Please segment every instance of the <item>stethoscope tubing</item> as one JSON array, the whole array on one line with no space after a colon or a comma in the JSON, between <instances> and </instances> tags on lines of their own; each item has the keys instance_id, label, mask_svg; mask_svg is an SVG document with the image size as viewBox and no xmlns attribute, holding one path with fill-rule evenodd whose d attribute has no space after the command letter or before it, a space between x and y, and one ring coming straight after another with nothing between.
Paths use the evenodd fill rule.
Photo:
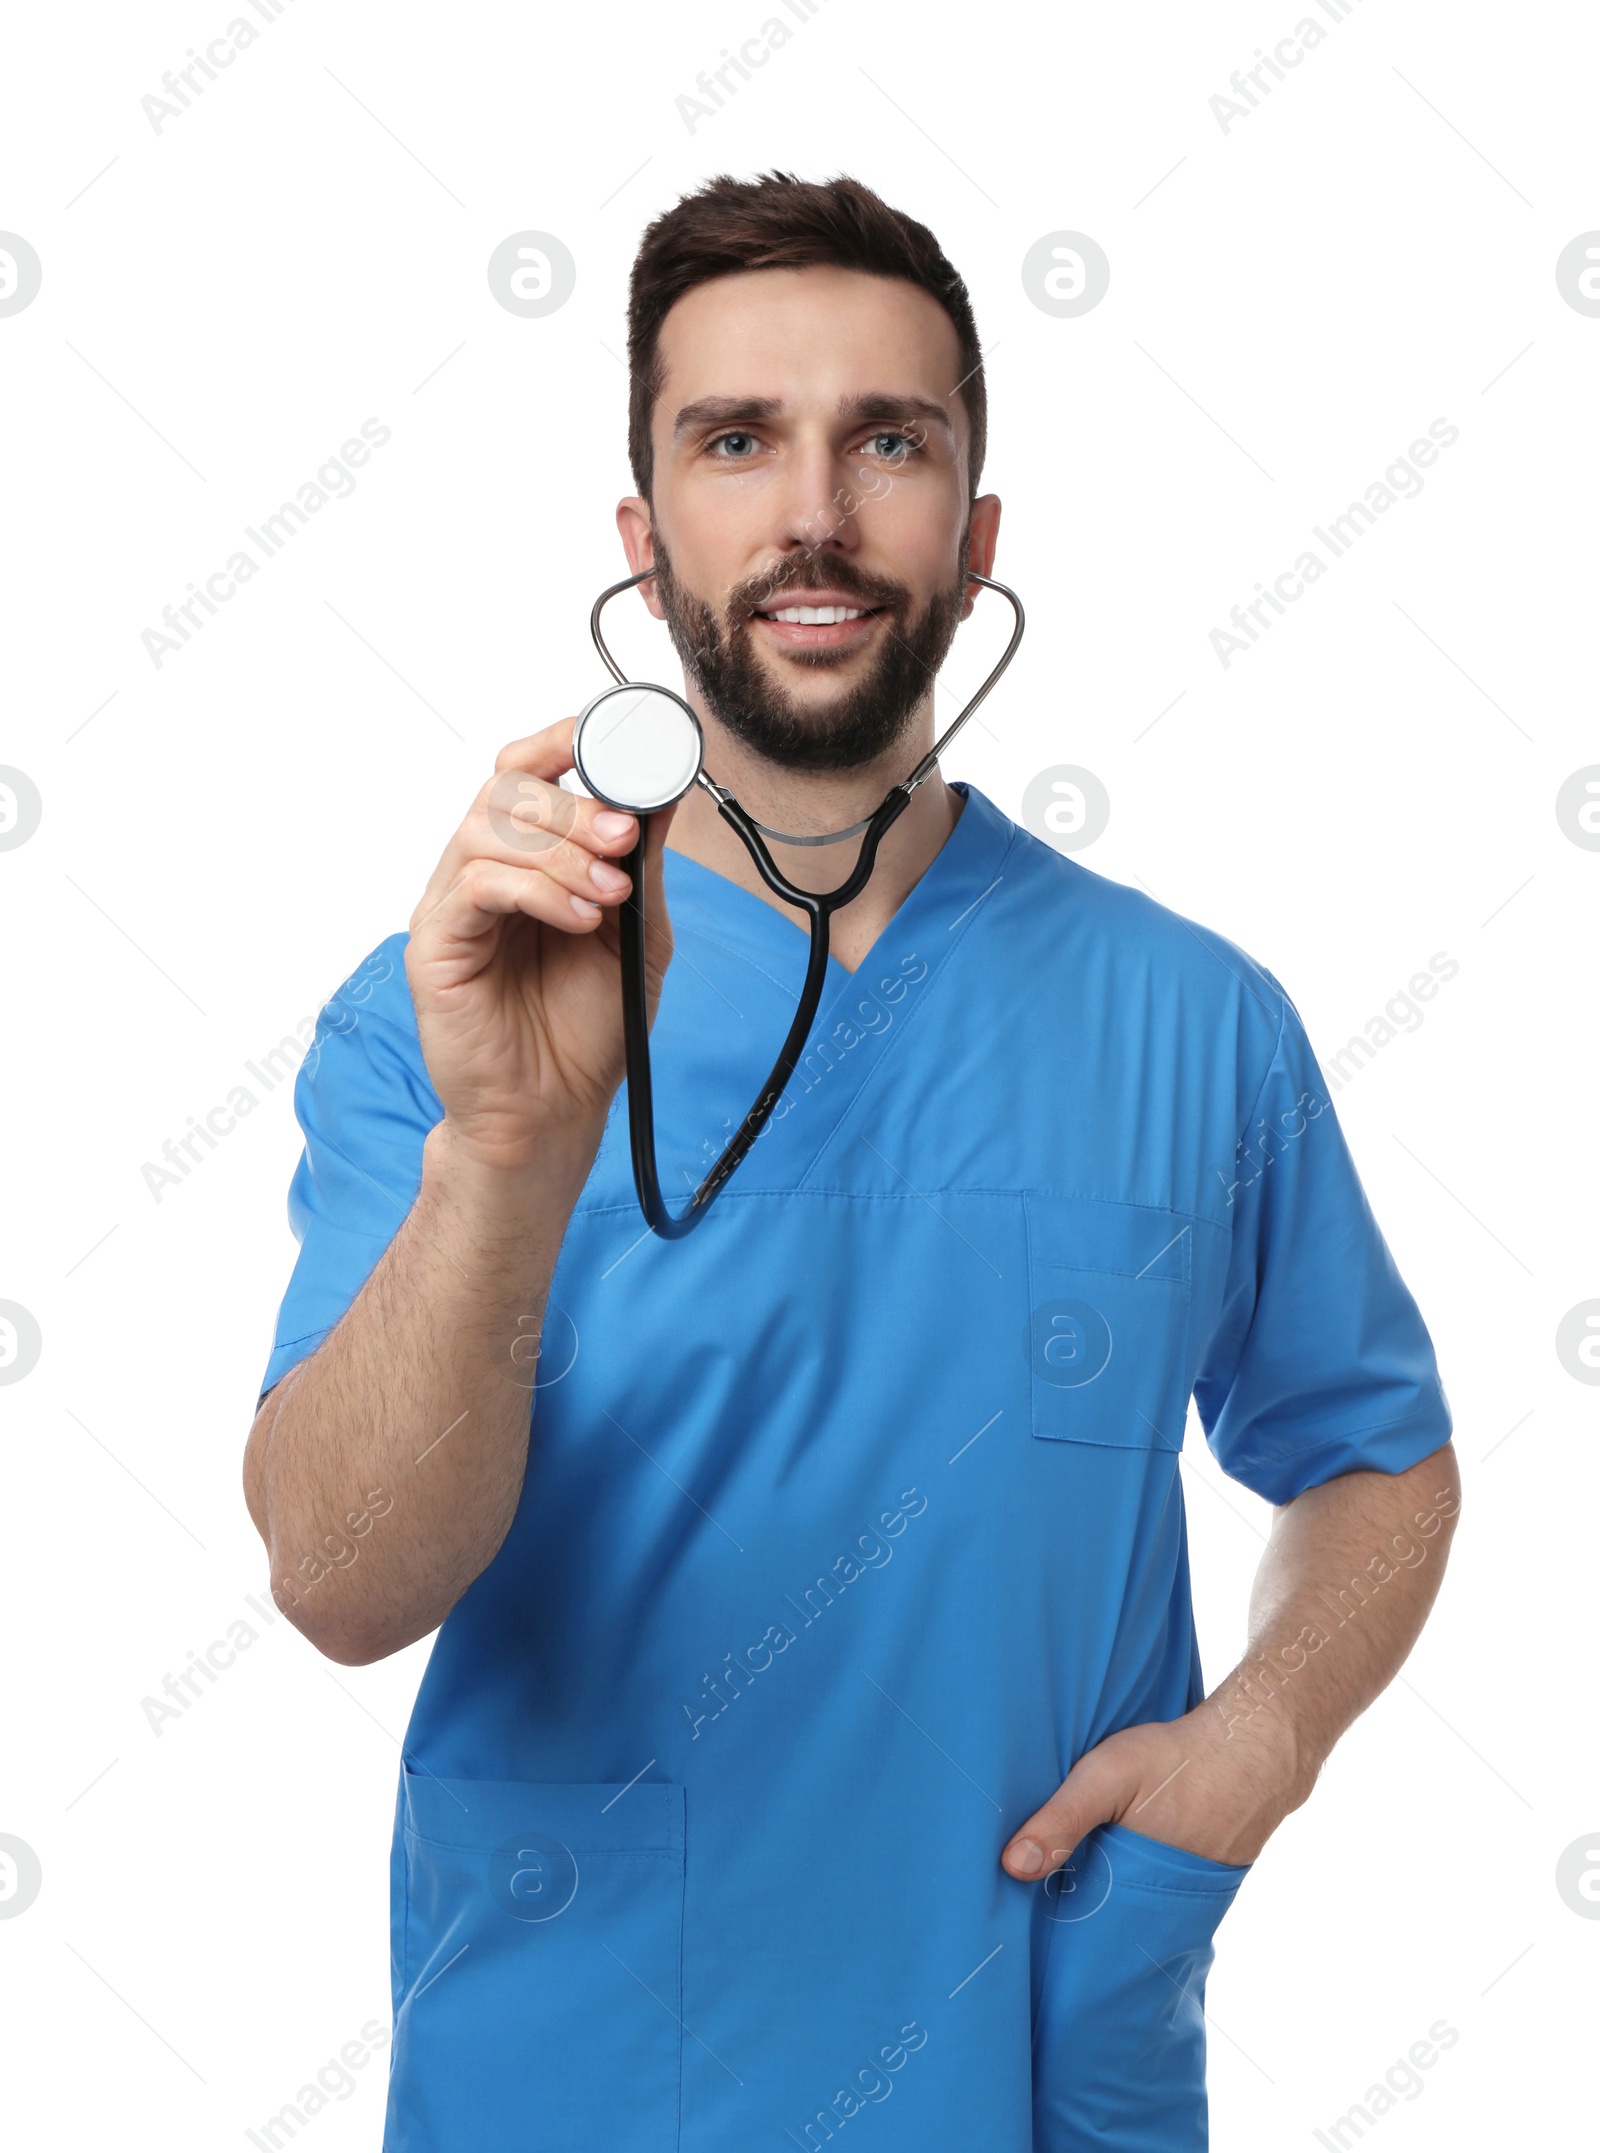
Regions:
<instances>
[{"instance_id":1,"label":"stethoscope tubing","mask_svg":"<svg viewBox=\"0 0 1600 2153\"><path fill-rule=\"evenodd\" d=\"M633 886L618 912L632 1170L639 1201L649 1227L662 1239L679 1239L702 1220L713 1198L737 1169L767 1125L804 1052L826 986L831 916L861 893L873 871L880 844L921 783L931 774L943 749L996 684L1013 657L1026 623L1019 598L1007 586L968 570L968 579L1001 592L1013 606L1016 621L1006 649L980 688L907 779L894 787L867 822L810 842L833 842L863 831L861 846L850 874L830 893L798 889L776 866L762 835L785 836L756 823L740 803L701 768L695 780L711 793L722 816L739 835L763 880L778 897L807 915L811 937L807 970L796 1012L783 1046L754 1103L681 1213L672 1213L660 1187L655 1145L647 983L644 861L651 815L638 812L638 841L622 862ZM605 603L655 572L650 568L602 591L591 612L591 635L603 661L620 685L630 685L604 643L598 622Z\"/></svg>"},{"instance_id":2,"label":"stethoscope tubing","mask_svg":"<svg viewBox=\"0 0 1600 2153\"><path fill-rule=\"evenodd\" d=\"M640 1204L649 1226L663 1239L681 1238L699 1221L714 1196L742 1162L768 1122L804 1053L827 980L831 914L856 896L870 876L882 836L910 803L910 791L897 785L870 820L855 867L843 885L826 895L795 890L776 868L746 811L730 795L718 800L719 811L740 834L768 885L808 914L811 932L807 970L796 1013L782 1048L753 1105L681 1214L671 1213L660 1188L655 1151L645 952L644 859L650 816L640 814L638 842L622 863L634 886L618 911L632 1166Z\"/></svg>"}]
</instances>

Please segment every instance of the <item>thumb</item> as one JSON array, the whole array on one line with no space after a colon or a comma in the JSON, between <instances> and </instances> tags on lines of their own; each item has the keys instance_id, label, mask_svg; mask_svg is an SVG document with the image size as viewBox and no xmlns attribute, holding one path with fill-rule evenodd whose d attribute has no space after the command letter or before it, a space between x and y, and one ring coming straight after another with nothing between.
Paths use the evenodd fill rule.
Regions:
<instances>
[{"instance_id":1,"label":"thumb","mask_svg":"<svg viewBox=\"0 0 1600 2153\"><path fill-rule=\"evenodd\" d=\"M1086 1835L1101 1823L1113 1821L1131 1793L1126 1772L1101 1747L1088 1752L1072 1769L1055 1794L1022 1825L1003 1850L1002 1863L1011 1876L1025 1880L1038 1880L1063 1865Z\"/></svg>"}]
</instances>

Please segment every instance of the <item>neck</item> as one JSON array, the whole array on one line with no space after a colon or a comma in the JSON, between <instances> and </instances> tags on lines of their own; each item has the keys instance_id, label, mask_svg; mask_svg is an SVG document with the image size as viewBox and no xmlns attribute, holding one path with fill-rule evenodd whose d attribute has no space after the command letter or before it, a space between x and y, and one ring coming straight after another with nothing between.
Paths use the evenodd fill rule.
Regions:
<instances>
[{"instance_id":1,"label":"neck","mask_svg":"<svg viewBox=\"0 0 1600 2153\"><path fill-rule=\"evenodd\" d=\"M702 711L708 771L757 821L794 834L819 834L853 825L874 813L890 789L911 773L932 742L931 711L879 762L848 771L795 772L771 764ZM962 801L935 771L922 783L884 838L865 890L831 919L830 950L847 970L854 971L949 837L962 810ZM741 838L722 818L712 797L697 785L676 805L666 844L769 903L804 932L806 925L798 912L767 888ZM862 843L859 835L829 846L795 846L765 839L779 870L800 889L827 892L847 880Z\"/></svg>"}]
</instances>

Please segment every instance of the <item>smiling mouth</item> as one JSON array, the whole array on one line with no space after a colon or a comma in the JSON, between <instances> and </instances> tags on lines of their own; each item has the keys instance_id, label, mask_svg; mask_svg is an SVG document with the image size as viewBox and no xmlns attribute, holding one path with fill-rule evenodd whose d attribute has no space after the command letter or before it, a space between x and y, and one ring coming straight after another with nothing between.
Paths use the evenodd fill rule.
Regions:
<instances>
[{"instance_id":1,"label":"smiling mouth","mask_svg":"<svg viewBox=\"0 0 1600 2153\"><path fill-rule=\"evenodd\" d=\"M766 619L799 624L832 624L862 617L879 609L833 604L816 606L794 605L778 609L763 609L758 616Z\"/></svg>"},{"instance_id":2,"label":"smiling mouth","mask_svg":"<svg viewBox=\"0 0 1600 2153\"><path fill-rule=\"evenodd\" d=\"M848 647L867 639L873 622L888 609L882 607L860 606L845 603L793 604L756 610L752 618L761 623L775 643L791 649L827 649Z\"/></svg>"}]
</instances>

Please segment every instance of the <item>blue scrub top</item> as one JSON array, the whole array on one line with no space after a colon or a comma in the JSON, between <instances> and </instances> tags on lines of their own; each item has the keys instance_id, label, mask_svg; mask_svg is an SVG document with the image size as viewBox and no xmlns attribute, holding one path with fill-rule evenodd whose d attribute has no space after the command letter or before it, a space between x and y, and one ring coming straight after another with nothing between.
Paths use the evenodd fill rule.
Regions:
<instances>
[{"instance_id":1,"label":"blue scrub top","mask_svg":"<svg viewBox=\"0 0 1600 2153\"><path fill-rule=\"evenodd\" d=\"M1203 1991L1215 1930L1247 1872L1109 1825L1045 1886L1008 1878L999 1851L1087 1749L1118 1728L1181 1715L1205 1694L1190 1605L1180 1452L1190 1392L1220 1468L1274 1504L1353 1468L1400 1472L1447 1442L1452 1424L1427 1331L1369 1209L1299 1016L1274 977L1231 942L1034 840L969 784L951 836L853 976L835 961L810 1051L770 1125L696 1231L672 1244L645 1231L632 1186L624 1093L563 1241L542 1339L507 1351L533 1416L526 1479L508 1538L438 1631L403 1748L392 1864L393 2049L385 2153L729 2153L860 2141L864 2153L980 2145L996 2153L1196 2153L1206 2145ZM295 1091L306 1146L288 1200L300 1247L263 1388L317 1347L360 1289L416 1197L425 1134L443 1115L423 1062L397 934L327 1004ZM652 1038L662 1187L686 1198L758 1091L793 1013L808 949L796 919L672 850L664 866L676 946Z\"/></svg>"}]
</instances>

